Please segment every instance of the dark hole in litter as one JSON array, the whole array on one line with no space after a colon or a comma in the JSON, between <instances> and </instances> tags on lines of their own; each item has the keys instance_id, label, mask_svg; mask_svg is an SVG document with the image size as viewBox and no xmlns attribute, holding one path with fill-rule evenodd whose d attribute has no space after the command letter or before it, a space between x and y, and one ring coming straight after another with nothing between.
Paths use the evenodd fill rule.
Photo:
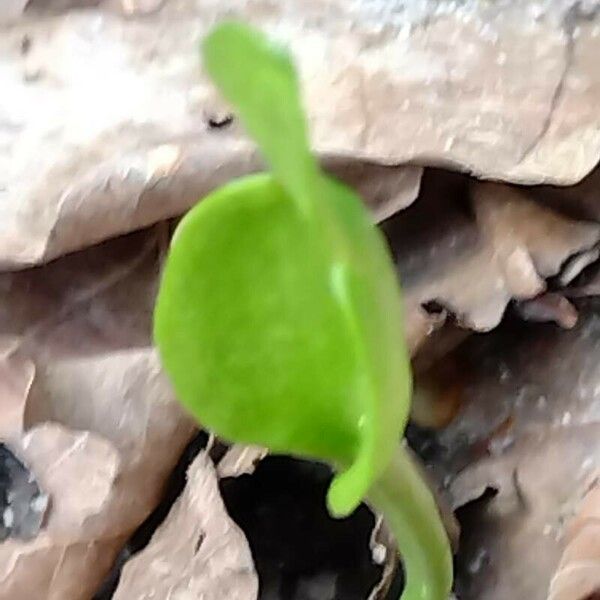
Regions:
<instances>
[{"instance_id":1,"label":"dark hole in litter","mask_svg":"<svg viewBox=\"0 0 600 600\"><path fill-rule=\"evenodd\" d=\"M221 491L229 513L242 529L248 539L260 581L260 600L365 600L381 577L381 568L373 564L369 543L374 524L374 516L364 504L349 518L340 520L331 518L327 512L325 497L332 475L329 468L321 464L284 457L269 456L259 464L254 474L221 480Z\"/></svg>"}]
</instances>

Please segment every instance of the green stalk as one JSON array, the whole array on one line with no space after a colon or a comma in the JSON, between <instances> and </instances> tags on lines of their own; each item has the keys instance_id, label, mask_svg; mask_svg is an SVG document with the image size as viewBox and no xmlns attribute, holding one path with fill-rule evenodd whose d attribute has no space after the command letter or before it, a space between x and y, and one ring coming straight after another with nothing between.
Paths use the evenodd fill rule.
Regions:
<instances>
[{"instance_id":1,"label":"green stalk","mask_svg":"<svg viewBox=\"0 0 600 600\"><path fill-rule=\"evenodd\" d=\"M401 600L447 600L451 592L453 568L452 563L452 554L446 532L435 500L431 491L419 473L405 446L401 445L397 449L387 469L371 488L367 499L375 509L382 514L397 540L404 567L406 584Z\"/></svg>"}]
</instances>

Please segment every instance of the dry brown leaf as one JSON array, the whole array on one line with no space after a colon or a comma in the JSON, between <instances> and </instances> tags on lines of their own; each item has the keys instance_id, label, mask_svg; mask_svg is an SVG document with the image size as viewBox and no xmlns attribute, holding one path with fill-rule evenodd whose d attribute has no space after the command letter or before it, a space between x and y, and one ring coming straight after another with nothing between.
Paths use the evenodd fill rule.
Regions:
<instances>
[{"instance_id":1,"label":"dry brown leaf","mask_svg":"<svg viewBox=\"0 0 600 600\"><path fill-rule=\"evenodd\" d=\"M600 487L596 481L594 487L588 491L576 515L569 524L566 537L566 546L556 573L551 582L548 600L589 600L600 594Z\"/></svg>"},{"instance_id":2,"label":"dry brown leaf","mask_svg":"<svg viewBox=\"0 0 600 600\"><path fill-rule=\"evenodd\" d=\"M531 182L575 183L591 170L600 157L597 110L600 78L596 63L600 15L586 10L577 0L532 6L524 1L501 7L475 0L458 3L316 0L310 3L287 0L265 6L264 0L167 0L161 10L142 16L120 15L102 6L65 15L37 16L33 9L18 23L3 27L0 43L2 103L0 107L0 188L3 217L0 224L0 265L13 268L36 263L186 211L206 190L257 167L255 152L235 120L228 128L210 126L226 109L198 68L197 42L216 20L240 16L290 44L299 62L315 145L320 156L394 165L410 161L454 164L486 177ZM412 182L384 212L403 205L416 191ZM46 1L35 3L62 8L74 2ZM404 170L395 171L403 188ZM531 69L530 56L536 56L536 69Z\"/></svg>"},{"instance_id":3,"label":"dry brown leaf","mask_svg":"<svg viewBox=\"0 0 600 600\"><path fill-rule=\"evenodd\" d=\"M51 503L46 526L33 540L26 542L9 539L0 545L0 560L2 567L0 574L0 598L8 600L13 598L82 599L87 596L76 589L99 583L102 575L102 567L107 568L112 555L107 541L86 535L85 521L103 510L115 481L120 472L120 458L115 448L107 441L89 432L73 432L59 425L48 423L30 430L15 447L37 477L42 488L49 493ZM91 558L98 560L97 571L87 573L86 580L74 585L83 563ZM106 556L97 558L98 551ZM87 564L88 572L93 564Z\"/></svg>"},{"instance_id":4,"label":"dry brown leaf","mask_svg":"<svg viewBox=\"0 0 600 600\"><path fill-rule=\"evenodd\" d=\"M423 192L417 203L384 225L393 249L404 286L407 334L410 346L415 353L427 336L445 321L445 313L430 313L423 307L434 301L455 315L461 325L480 331L488 331L498 325L507 305L513 298L522 299L535 297L545 289L545 278L556 275L566 259L595 245L600 238L600 227L597 223L571 220L527 198L522 191L505 185L489 183L470 183L471 207L475 218L470 217L464 205L468 185L465 179L434 171L428 173L423 184Z\"/></svg>"},{"instance_id":5,"label":"dry brown leaf","mask_svg":"<svg viewBox=\"0 0 600 600\"><path fill-rule=\"evenodd\" d=\"M29 430L23 437L18 447L20 453L37 477L43 489L51 495L52 505L44 532L31 546L38 547L63 541L68 544L73 538L94 540L95 536L87 534L86 521L103 510L110 498L115 481L122 473L121 457L114 445L99 435L86 431L74 431L53 423L45 423Z\"/></svg>"},{"instance_id":6,"label":"dry brown leaf","mask_svg":"<svg viewBox=\"0 0 600 600\"><path fill-rule=\"evenodd\" d=\"M119 239L60 260L42 268L0 275L0 335L19 336L19 356L29 357L36 366L36 375L25 409L25 435L13 445L52 494L47 530L30 542L10 540L0 546L2 557L0 599L90 600L125 541L159 502L165 482L195 428L190 418L183 413L160 369L158 357L150 342L150 320L156 287L161 231L151 230Z\"/></svg>"},{"instance_id":7,"label":"dry brown leaf","mask_svg":"<svg viewBox=\"0 0 600 600\"><path fill-rule=\"evenodd\" d=\"M167 518L159 528L146 548L132 558L124 567L120 583L114 595L114 600L141 600L151 597L166 600L193 600L200 598L207 600L252 600L258 596L258 582L248 544L242 532L228 515L220 496L215 470L206 453L202 452L196 459L188 471L188 482L182 495L173 506Z\"/></svg>"}]
</instances>

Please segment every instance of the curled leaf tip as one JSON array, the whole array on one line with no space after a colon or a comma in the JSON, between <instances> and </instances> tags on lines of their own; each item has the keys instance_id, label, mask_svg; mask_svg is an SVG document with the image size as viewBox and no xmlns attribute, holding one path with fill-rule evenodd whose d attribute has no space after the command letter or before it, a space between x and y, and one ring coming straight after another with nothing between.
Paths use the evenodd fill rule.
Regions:
<instances>
[{"instance_id":1,"label":"curled leaf tip","mask_svg":"<svg viewBox=\"0 0 600 600\"><path fill-rule=\"evenodd\" d=\"M353 464L350 468L336 475L330 485L327 495L327 501L328 509L331 515L337 518L342 518L351 514L360 504L370 486L372 477L369 466L359 461Z\"/></svg>"}]
</instances>

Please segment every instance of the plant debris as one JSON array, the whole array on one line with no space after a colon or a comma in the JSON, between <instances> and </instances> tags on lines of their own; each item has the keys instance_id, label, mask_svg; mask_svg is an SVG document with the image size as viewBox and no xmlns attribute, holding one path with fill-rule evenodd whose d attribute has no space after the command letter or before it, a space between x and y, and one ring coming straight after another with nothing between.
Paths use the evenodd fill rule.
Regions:
<instances>
[{"instance_id":1,"label":"plant debris","mask_svg":"<svg viewBox=\"0 0 600 600\"><path fill-rule=\"evenodd\" d=\"M194 430L191 420L179 409L150 344L150 311L153 303L159 256L160 228L129 236L60 260L39 269L0 274L0 335L9 341L0 364L3 398L7 407L1 427L12 451L32 470L42 491L51 497L46 524L32 541L9 540L0 546L2 593L11 598L34 598L41 600L88 600L96 590L125 541L159 502L165 481Z\"/></svg>"},{"instance_id":2,"label":"plant debris","mask_svg":"<svg viewBox=\"0 0 600 600\"><path fill-rule=\"evenodd\" d=\"M124 566L120 582L113 596L113 600L142 600L149 597L168 598L183 594L208 600L251 600L257 597L258 582L248 544L243 534L227 514L220 496L215 470L207 454L202 451L188 469L186 489L173 506L168 516L153 536L148 546L128 561Z\"/></svg>"},{"instance_id":3,"label":"plant debris","mask_svg":"<svg viewBox=\"0 0 600 600\"><path fill-rule=\"evenodd\" d=\"M524 300L536 297L546 290L546 279L559 273L564 262L571 256L592 248L600 239L600 225L590 221L575 221L532 200L522 190L499 184L470 182L466 177L429 170L424 178L418 202L382 224L394 253L403 284L406 309L407 335L413 352L417 351L428 335L445 323L448 312L454 316L459 325L479 331L489 331L499 324L507 306L512 299ZM574 316L565 299L561 313L554 316L569 325ZM431 302L445 310L431 310ZM530 306L530 312L539 302ZM430 219L433 211L437 218Z\"/></svg>"}]
</instances>

